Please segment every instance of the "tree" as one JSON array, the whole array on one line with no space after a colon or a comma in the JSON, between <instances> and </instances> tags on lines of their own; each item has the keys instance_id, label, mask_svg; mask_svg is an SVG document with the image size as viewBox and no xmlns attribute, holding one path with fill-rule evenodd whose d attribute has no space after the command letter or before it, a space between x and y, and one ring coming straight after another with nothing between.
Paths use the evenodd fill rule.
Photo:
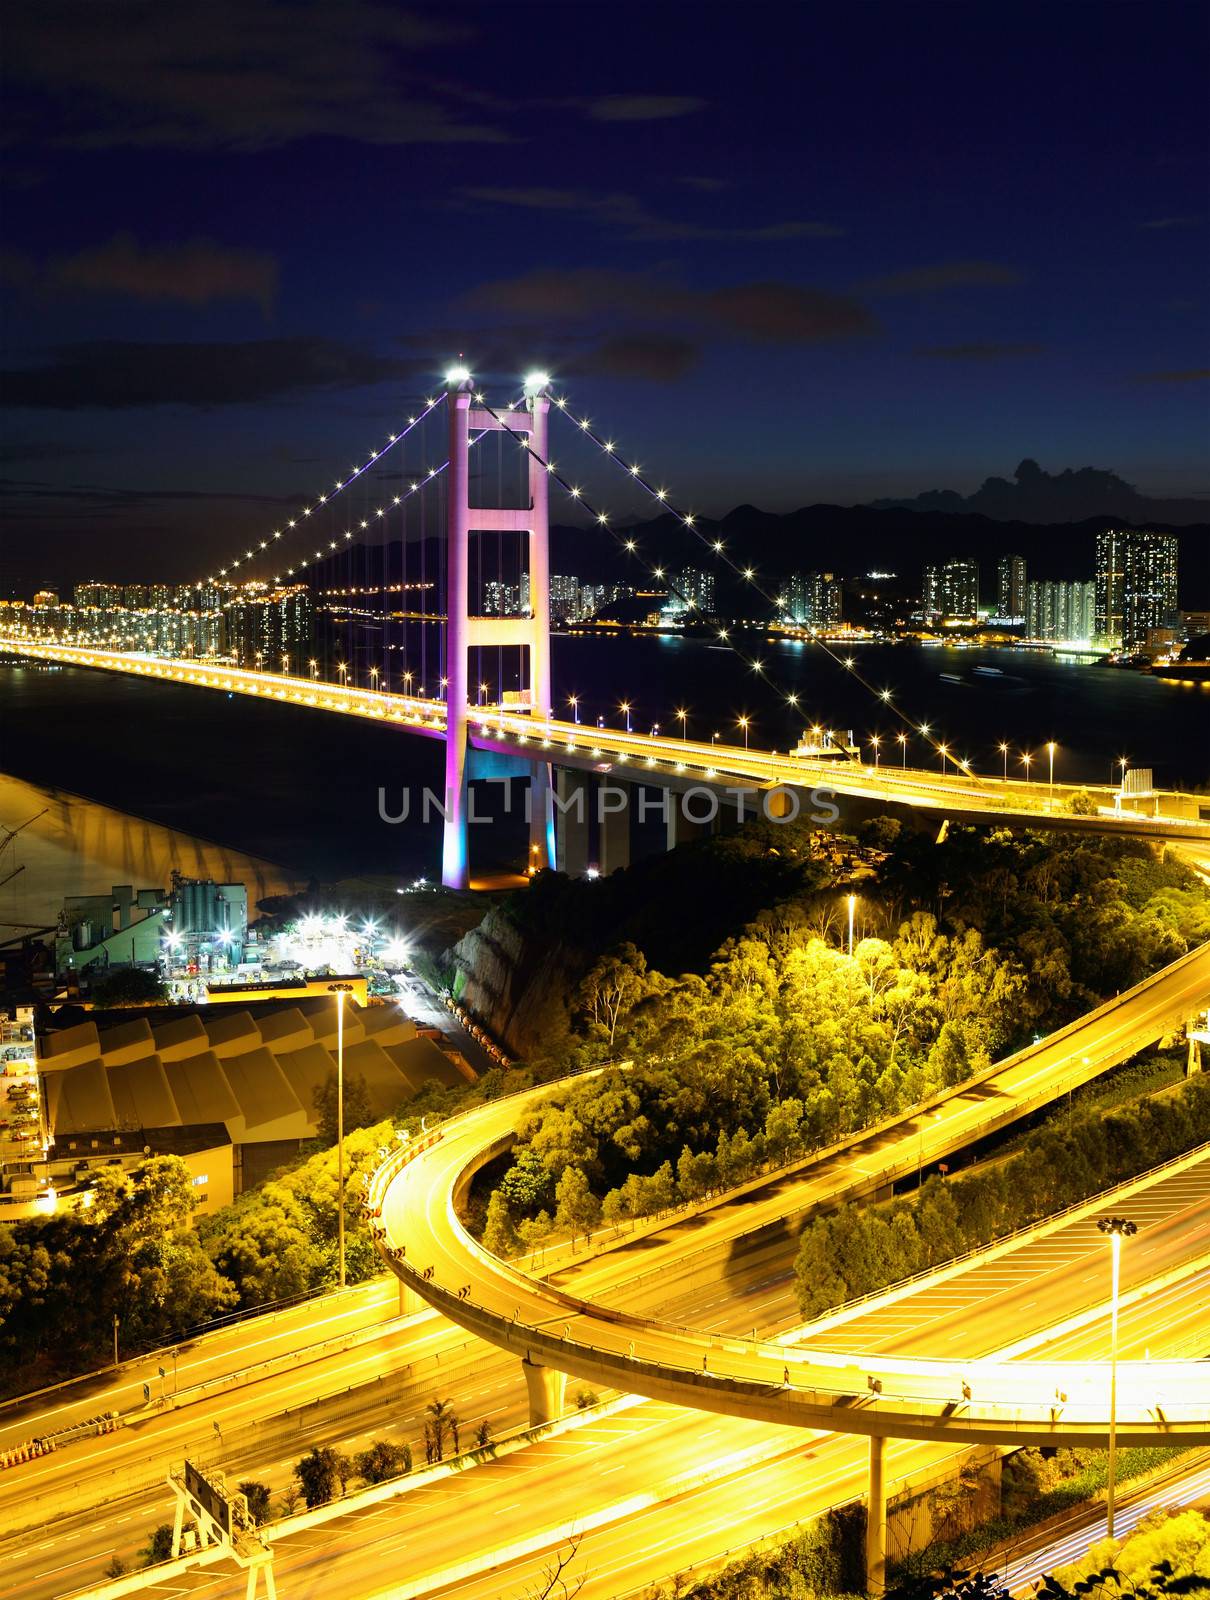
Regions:
<instances>
[{"instance_id":1,"label":"tree","mask_svg":"<svg viewBox=\"0 0 1210 1600\"><path fill-rule=\"evenodd\" d=\"M569 1166L565 1168L556 1188L556 1200L555 1227L568 1230L573 1250L578 1236L588 1237L600 1221L601 1205L591 1190L587 1177L581 1169Z\"/></svg>"},{"instance_id":2,"label":"tree","mask_svg":"<svg viewBox=\"0 0 1210 1600\"><path fill-rule=\"evenodd\" d=\"M367 1082L363 1075L345 1072L343 1086L344 1090L343 1125L346 1136L352 1131L372 1126L378 1119L370 1098ZM334 1145L337 1137L338 1103L338 1081L335 1073L330 1073L322 1084L316 1086L312 1094L318 1121L318 1136L325 1144Z\"/></svg>"},{"instance_id":3,"label":"tree","mask_svg":"<svg viewBox=\"0 0 1210 1600\"><path fill-rule=\"evenodd\" d=\"M367 1484L381 1483L408 1473L412 1468L412 1451L407 1443L397 1444L387 1440L375 1440L368 1449L357 1454L354 1461L355 1472Z\"/></svg>"},{"instance_id":4,"label":"tree","mask_svg":"<svg viewBox=\"0 0 1210 1600\"><path fill-rule=\"evenodd\" d=\"M137 1007L163 1003L166 997L165 987L153 973L139 968L116 968L93 981L89 995L96 1006L114 1008Z\"/></svg>"},{"instance_id":5,"label":"tree","mask_svg":"<svg viewBox=\"0 0 1210 1600\"><path fill-rule=\"evenodd\" d=\"M342 1463L339 1452L334 1448L316 1446L296 1463L293 1470L308 1510L334 1500L340 1482Z\"/></svg>"},{"instance_id":6,"label":"tree","mask_svg":"<svg viewBox=\"0 0 1210 1600\"><path fill-rule=\"evenodd\" d=\"M447 1432L453 1433L455 1453L457 1449L457 1434L458 1420L454 1412L452 1400L436 1398L426 1408L430 1419L427 1426L432 1442L433 1458L438 1461L443 1460Z\"/></svg>"},{"instance_id":7,"label":"tree","mask_svg":"<svg viewBox=\"0 0 1210 1600\"><path fill-rule=\"evenodd\" d=\"M646 957L631 943L624 943L598 961L583 981L580 991L580 1007L598 1033L602 1034L611 1048L614 1044L619 1026L643 993L647 972Z\"/></svg>"},{"instance_id":8,"label":"tree","mask_svg":"<svg viewBox=\"0 0 1210 1600\"><path fill-rule=\"evenodd\" d=\"M269 1520L271 1493L269 1486L259 1481L250 1480L239 1483L238 1487L247 1500L249 1515L254 1526L259 1526Z\"/></svg>"},{"instance_id":9,"label":"tree","mask_svg":"<svg viewBox=\"0 0 1210 1600\"><path fill-rule=\"evenodd\" d=\"M484 1248L497 1257L508 1259L517 1253L519 1241L517 1231L513 1224L507 1200L501 1190L494 1190L489 1198L482 1241Z\"/></svg>"},{"instance_id":10,"label":"tree","mask_svg":"<svg viewBox=\"0 0 1210 1600\"><path fill-rule=\"evenodd\" d=\"M492 1443L492 1428L490 1420L485 1418L478 1424L475 1434L475 1443L477 1449L488 1449Z\"/></svg>"},{"instance_id":11,"label":"tree","mask_svg":"<svg viewBox=\"0 0 1210 1600\"><path fill-rule=\"evenodd\" d=\"M527 1145L516 1152L512 1166L506 1171L498 1186L513 1213L532 1216L549 1198L552 1184L552 1176L538 1154Z\"/></svg>"},{"instance_id":12,"label":"tree","mask_svg":"<svg viewBox=\"0 0 1210 1600\"><path fill-rule=\"evenodd\" d=\"M172 1559L173 1555L173 1524L163 1523L155 1527L149 1536L148 1542L139 1553L143 1559L143 1567L150 1567Z\"/></svg>"}]
</instances>

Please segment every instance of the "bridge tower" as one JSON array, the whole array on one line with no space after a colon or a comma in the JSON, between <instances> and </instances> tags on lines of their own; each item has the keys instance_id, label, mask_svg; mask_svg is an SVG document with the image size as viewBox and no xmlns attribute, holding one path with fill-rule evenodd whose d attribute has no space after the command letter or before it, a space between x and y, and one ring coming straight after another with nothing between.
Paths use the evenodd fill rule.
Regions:
<instances>
[{"instance_id":1,"label":"bridge tower","mask_svg":"<svg viewBox=\"0 0 1210 1600\"><path fill-rule=\"evenodd\" d=\"M533 374L525 383L525 407L496 415L474 404L474 381L463 368L448 374L449 443L447 532L446 731L445 805L442 879L447 887L464 888L469 885L469 844L467 832L467 762L469 649L482 646L519 645L527 649L531 717L546 719L551 715L549 520L549 482L547 470L531 454L528 469L529 506L520 509L469 507L469 441L471 433L504 429L526 437L540 461L548 460L549 401L545 374ZM471 532L524 532L528 535L529 615L517 619L469 615L469 539ZM553 809L550 802L551 765L540 760L533 765L530 789L530 865L536 868L555 865Z\"/></svg>"}]
</instances>

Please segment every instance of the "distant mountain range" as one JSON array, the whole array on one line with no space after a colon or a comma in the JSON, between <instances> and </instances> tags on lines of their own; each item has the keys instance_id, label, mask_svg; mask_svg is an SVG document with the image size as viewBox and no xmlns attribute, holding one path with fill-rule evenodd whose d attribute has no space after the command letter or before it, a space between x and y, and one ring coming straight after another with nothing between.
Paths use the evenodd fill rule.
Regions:
<instances>
[{"instance_id":1,"label":"distant mountain range","mask_svg":"<svg viewBox=\"0 0 1210 1600\"><path fill-rule=\"evenodd\" d=\"M950 490L932 490L909 499L883 499L871 503L871 509L906 509L923 512L976 513L998 520L1045 524L1082 521L1103 516L1118 517L1138 526L1157 522L1171 525L1210 522L1210 500L1148 498L1111 470L1087 467L1050 474L1028 457L1019 463L1012 478L990 477L969 497Z\"/></svg>"},{"instance_id":2,"label":"distant mountain range","mask_svg":"<svg viewBox=\"0 0 1210 1600\"><path fill-rule=\"evenodd\" d=\"M734 560L753 567L769 583L795 571L821 570L851 577L875 571L898 574L904 590L918 592L924 564L951 555L971 555L981 562L981 591L988 601L995 595L998 557L1008 553L1024 556L1030 577L1090 579L1094 574L1096 532L1103 527L1123 522L1176 533L1180 541L1179 582L1181 604L1190 609L1210 606L1210 521L1179 527L1168 521L1105 512L1075 521L1037 522L993 519L990 515L962 510L962 497L955 496L958 506L948 511L894 507L812 505L784 514L768 513L748 504L735 508L719 521L698 517L696 527L711 540L721 537ZM551 570L596 580L620 579L633 583L643 579L644 567L593 531L556 525L552 530ZM647 523L626 528L650 565L713 568L719 559L668 513ZM738 609L745 584L720 568L719 600L729 612Z\"/></svg>"}]
</instances>

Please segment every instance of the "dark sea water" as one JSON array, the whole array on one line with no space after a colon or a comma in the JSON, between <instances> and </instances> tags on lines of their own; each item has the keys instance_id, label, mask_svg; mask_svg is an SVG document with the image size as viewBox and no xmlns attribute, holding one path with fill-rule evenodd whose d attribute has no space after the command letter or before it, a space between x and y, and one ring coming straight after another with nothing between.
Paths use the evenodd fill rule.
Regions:
<instances>
[{"instance_id":1,"label":"dark sea water","mask_svg":"<svg viewBox=\"0 0 1210 1600\"><path fill-rule=\"evenodd\" d=\"M397 799L401 786L442 788L441 745L395 729L242 698L75 669L48 670L8 663L0 667L0 770L39 784L68 790L116 809L326 879L365 873L437 876L440 824L416 820L393 826L378 820L378 789ZM1117 757L1152 768L1162 784L1198 785L1210 782L1210 691L1082 662L1017 651L947 650L905 645L854 647L861 673L983 771L1001 771L1000 740L1011 743L1010 773L1020 753L1057 741L1056 777L1077 781L1107 781ZM689 737L739 739L737 716L752 717L752 743L787 750L810 722L883 735L891 744L901 724L844 669L815 648L749 638L743 648L765 660L768 678L757 676L729 651L688 639L609 639L563 636L554 639L554 671L561 697L579 695L582 719L621 721L617 702L630 699L635 730L678 731L675 709L687 708ZM507 818L474 837L475 867L482 871L516 866L524 856L521 823ZM996 666L1002 678L972 674L975 665ZM484 811L499 803L491 785L481 801ZM927 752L916 742L908 759L922 764ZM799 694L798 713L784 702L787 691Z\"/></svg>"}]
</instances>

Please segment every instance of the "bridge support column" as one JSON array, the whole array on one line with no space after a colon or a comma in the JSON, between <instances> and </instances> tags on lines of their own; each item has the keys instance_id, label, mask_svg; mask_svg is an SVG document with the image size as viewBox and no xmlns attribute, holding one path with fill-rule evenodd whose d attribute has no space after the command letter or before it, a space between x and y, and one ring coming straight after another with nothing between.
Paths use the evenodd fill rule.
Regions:
<instances>
[{"instance_id":1,"label":"bridge support column","mask_svg":"<svg viewBox=\"0 0 1210 1600\"><path fill-rule=\"evenodd\" d=\"M1201 1071L1203 1063L1201 1042L1197 1035L1198 1019L1193 1017L1187 1025L1187 1050L1186 1077L1191 1076Z\"/></svg>"},{"instance_id":2,"label":"bridge support column","mask_svg":"<svg viewBox=\"0 0 1210 1600\"><path fill-rule=\"evenodd\" d=\"M718 832L721 826L721 803L714 795L715 805L710 808L702 791L692 793L688 812L685 807L686 795L674 790L668 792L665 815L666 847L670 851L680 844Z\"/></svg>"},{"instance_id":3,"label":"bridge support column","mask_svg":"<svg viewBox=\"0 0 1210 1600\"><path fill-rule=\"evenodd\" d=\"M444 886L463 890L469 886L469 854L467 826L467 716L469 609L468 581L470 516L468 493L468 421L473 385L469 379L451 387L446 400L449 417L449 462L447 470L447 511L446 750L442 869Z\"/></svg>"},{"instance_id":4,"label":"bridge support column","mask_svg":"<svg viewBox=\"0 0 1210 1600\"><path fill-rule=\"evenodd\" d=\"M867 1504L867 1524L865 1546L867 1595L874 1597L884 1594L886 1586L887 1506L885 1470L885 1438L871 1435L870 1441Z\"/></svg>"},{"instance_id":5,"label":"bridge support column","mask_svg":"<svg viewBox=\"0 0 1210 1600\"><path fill-rule=\"evenodd\" d=\"M558 1370L523 1359L522 1365L527 1387L529 1407L529 1426L534 1427L561 1419L563 1414L566 1382L566 1375Z\"/></svg>"},{"instance_id":6,"label":"bridge support column","mask_svg":"<svg viewBox=\"0 0 1210 1600\"><path fill-rule=\"evenodd\" d=\"M573 876L581 876L587 871L589 860L589 804L591 788L587 774L574 769L556 768L555 813L556 837L556 855L558 870Z\"/></svg>"},{"instance_id":7,"label":"bridge support column","mask_svg":"<svg viewBox=\"0 0 1210 1600\"><path fill-rule=\"evenodd\" d=\"M630 865L631 857L631 813L633 790L630 784L612 780L607 780L598 787L600 833L599 870L603 876Z\"/></svg>"},{"instance_id":8,"label":"bridge support column","mask_svg":"<svg viewBox=\"0 0 1210 1600\"><path fill-rule=\"evenodd\" d=\"M552 767L546 763L537 763L532 770L529 791L529 868L533 871L556 868L557 855L555 819L551 796L552 780Z\"/></svg>"},{"instance_id":9,"label":"bridge support column","mask_svg":"<svg viewBox=\"0 0 1210 1600\"><path fill-rule=\"evenodd\" d=\"M402 1279L398 1279L398 1317L404 1317L414 1315L425 1309L427 1304L417 1292Z\"/></svg>"}]
</instances>

